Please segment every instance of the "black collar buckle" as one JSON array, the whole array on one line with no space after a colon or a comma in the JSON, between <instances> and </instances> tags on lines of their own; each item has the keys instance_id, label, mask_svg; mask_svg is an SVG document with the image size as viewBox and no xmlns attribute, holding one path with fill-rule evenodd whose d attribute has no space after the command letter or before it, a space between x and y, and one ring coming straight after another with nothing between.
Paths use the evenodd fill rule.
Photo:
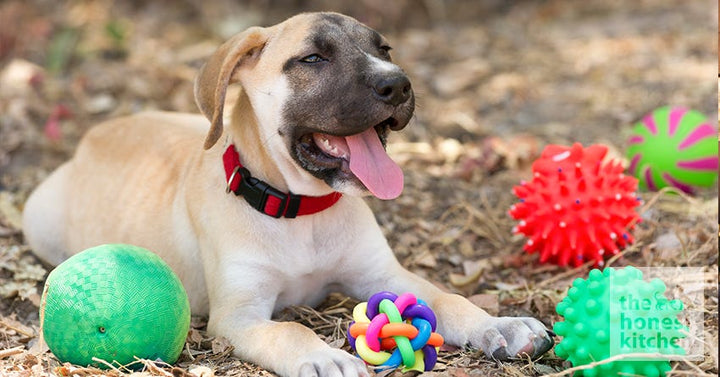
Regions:
<instances>
[{"instance_id":1,"label":"black collar buckle","mask_svg":"<svg viewBox=\"0 0 720 377\"><path fill-rule=\"evenodd\" d=\"M234 192L236 195L241 196L255 209L272 217L277 218L283 217L283 215L287 218L292 218L296 217L299 207L300 199L300 195L288 194L280 191L263 181L252 176L248 169L242 167L237 170L241 177L240 185ZM277 209L272 206L268 209L268 200L271 196L278 199Z\"/></svg>"}]
</instances>

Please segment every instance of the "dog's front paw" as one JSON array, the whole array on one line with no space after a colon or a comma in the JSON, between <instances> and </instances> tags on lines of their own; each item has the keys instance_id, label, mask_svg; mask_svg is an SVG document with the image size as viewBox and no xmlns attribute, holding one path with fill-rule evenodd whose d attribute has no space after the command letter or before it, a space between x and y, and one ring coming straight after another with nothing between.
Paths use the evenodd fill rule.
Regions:
<instances>
[{"instance_id":1,"label":"dog's front paw","mask_svg":"<svg viewBox=\"0 0 720 377\"><path fill-rule=\"evenodd\" d=\"M543 354L554 346L553 333L545 328L543 324L535 318L525 317L492 317L481 331L479 335L478 344L485 354L497 360L506 360L513 357L528 355L534 358Z\"/></svg>"},{"instance_id":2,"label":"dog's front paw","mask_svg":"<svg viewBox=\"0 0 720 377\"><path fill-rule=\"evenodd\" d=\"M328 348L311 352L301 358L297 377L365 377L370 376L363 361L341 350L332 348Z\"/></svg>"}]
</instances>

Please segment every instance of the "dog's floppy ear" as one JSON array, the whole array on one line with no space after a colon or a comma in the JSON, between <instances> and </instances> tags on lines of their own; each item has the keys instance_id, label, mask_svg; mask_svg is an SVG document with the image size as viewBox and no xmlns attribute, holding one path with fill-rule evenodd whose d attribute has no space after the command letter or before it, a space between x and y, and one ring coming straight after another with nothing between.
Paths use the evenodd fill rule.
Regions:
<instances>
[{"instance_id":1,"label":"dog's floppy ear","mask_svg":"<svg viewBox=\"0 0 720 377\"><path fill-rule=\"evenodd\" d=\"M211 148L221 136L223 131L223 110L227 88L237 67L255 64L268 38L267 30L260 27L252 27L236 35L221 45L200 70L194 84L194 92L195 100L202 113L210 120L211 126L204 144L205 149Z\"/></svg>"}]
</instances>

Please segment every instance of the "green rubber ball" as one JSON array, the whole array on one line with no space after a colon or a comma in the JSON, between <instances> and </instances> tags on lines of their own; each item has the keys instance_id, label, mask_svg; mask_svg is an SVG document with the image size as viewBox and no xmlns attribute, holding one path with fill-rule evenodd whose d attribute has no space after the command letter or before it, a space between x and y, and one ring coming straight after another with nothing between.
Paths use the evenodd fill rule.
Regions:
<instances>
[{"instance_id":1,"label":"green rubber ball","mask_svg":"<svg viewBox=\"0 0 720 377\"><path fill-rule=\"evenodd\" d=\"M179 279L161 258L148 250L136 246L120 244L109 244L91 248L73 256L55 268L46 281L40 308L41 331L49 348L60 361L81 365L106 366L93 361L93 357L121 366L133 363L137 358L163 361L172 364L177 360L183 348L190 324L190 309L188 297Z\"/></svg>"}]
</instances>

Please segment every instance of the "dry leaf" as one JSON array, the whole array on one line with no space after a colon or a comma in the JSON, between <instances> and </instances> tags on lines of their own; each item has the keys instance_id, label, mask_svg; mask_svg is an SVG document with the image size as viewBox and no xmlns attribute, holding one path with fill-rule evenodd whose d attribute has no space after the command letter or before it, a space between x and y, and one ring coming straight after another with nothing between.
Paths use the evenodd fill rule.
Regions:
<instances>
[{"instance_id":1,"label":"dry leaf","mask_svg":"<svg viewBox=\"0 0 720 377\"><path fill-rule=\"evenodd\" d=\"M30 299L33 295L37 295L36 283L29 281L25 280L17 281L8 281L4 279L0 279L0 297L8 298L18 296L24 299Z\"/></svg>"},{"instance_id":2,"label":"dry leaf","mask_svg":"<svg viewBox=\"0 0 720 377\"><path fill-rule=\"evenodd\" d=\"M20 211L15 207L14 202L14 197L9 192L5 191L0 191L0 217L9 225L17 229L22 229L22 216Z\"/></svg>"},{"instance_id":3,"label":"dry leaf","mask_svg":"<svg viewBox=\"0 0 720 377\"><path fill-rule=\"evenodd\" d=\"M329 342L328 345L333 348L342 348L342 347L345 343L345 339L343 338L339 338Z\"/></svg>"},{"instance_id":4,"label":"dry leaf","mask_svg":"<svg viewBox=\"0 0 720 377\"><path fill-rule=\"evenodd\" d=\"M217 337L212 340L211 344L211 348L213 352L213 353L218 354L226 352L229 349L233 348L232 344L230 342L227 338L221 337Z\"/></svg>"},{"instance_id":5,"label":"dry leaf","mask_svg":"<svg viewBox=\"0 0 720 377\"><path fill-rule=\"evenodd\" d=\"M463 261L463 268L465 275L470 276L480 276L484 270L491 267L490 264L489 259L481 259L479 260L469 260Z\"/></svg>"},{"instance_id":6,"label":"dry leaf","mask_svg":"<svg viewBox=\"0 0 720 377\"><path fill-rule=\"evenodd\" d=\"M468 297L471 302L477 306L486 310L489 314L493 315L497 315L499 311L499 300L497 294L479 294Z\"/></svg>"},{"instance_id":7,"label":"dry leaf","mask_svg":"<svg viewBox=\"0 0 720 377\"><path fill-rule=\"evenodd\" d=\"M211 369L205 366L198 366L196 367L192 367L189 369L189 373L195 376L200 377L213 377L215 376L215 372Z\"/></svg>"},{"instance_id":8,"label":"dry leaf","mask_svg":"<svg viewBox=\"0 0 720 377\"><path fill-rule=\"evenodd\" d=\"M415 259L414 258L414 263L418 265L419 266L429 268L433 268L437 267L437 261L433 254L428 251L425 251L419 256Z\"/></svg>"},{"instance_id":9,"label":"dry leaf","mask_svg":"<svg viewBox=\"0 0 720 377\"><path fill-rule=\"evenodd\" d=\"M522 284L515 284L500 282L496 282L495 285L497 289L507 291L512 291L520 289L524 287L524 285Z\"/></svg>"},{"instance_id":10,"label":"dry leaf","mask_svg":"<svg viewBox=\"0 0 720 377\"><path fill-rule=\"evenodd\" d=\"M18 264L17 268L15 272L14 279L19 280L29 280L39 282L43 281L47 272L42 266L38 264L34 264L31 260L27 258L23 258Z\"/></svg>"},{"instance_id":11,"label":"dry leaf","mask_svg":"<svg viewBox=\"0 0 720 377\"><path fill-rule=\"evenodd\" d=\"M195 345L200 345L203 339L203 338L202 334L198 330L191 328L188 333L187 340L188 343Z\"/></svg>"}]
</instances>

